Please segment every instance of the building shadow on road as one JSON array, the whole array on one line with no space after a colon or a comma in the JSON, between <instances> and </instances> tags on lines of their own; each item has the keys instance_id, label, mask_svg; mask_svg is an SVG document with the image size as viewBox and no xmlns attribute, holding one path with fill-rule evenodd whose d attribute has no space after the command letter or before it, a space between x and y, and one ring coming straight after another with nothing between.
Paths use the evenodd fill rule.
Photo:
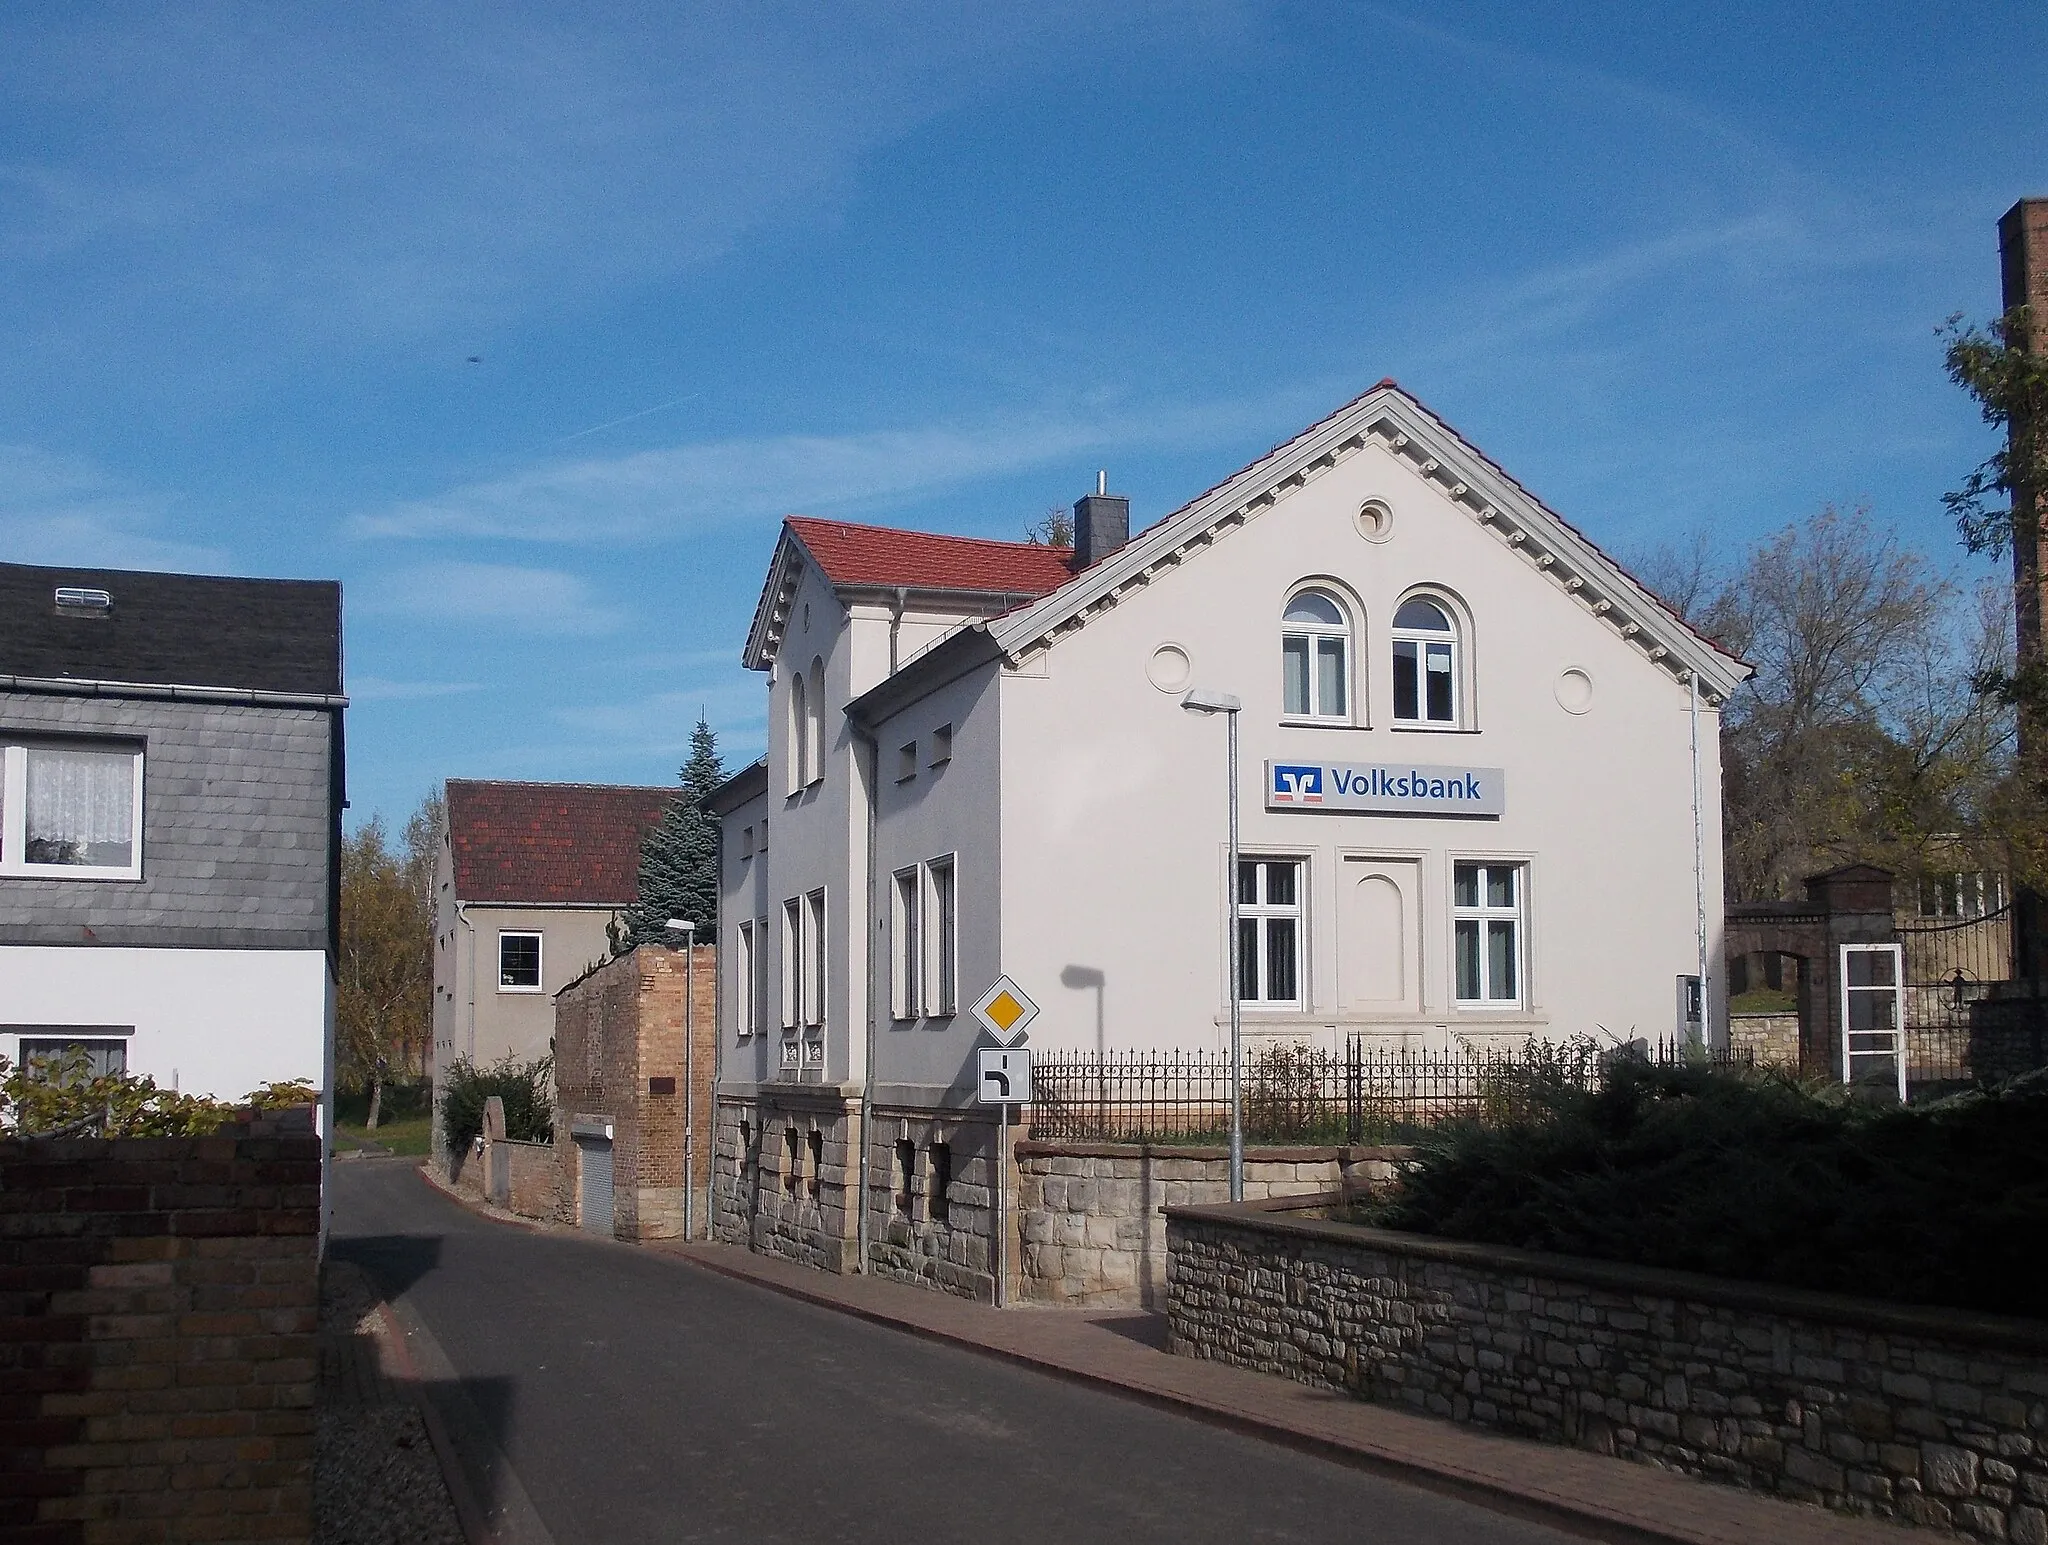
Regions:
<instances>
[{"instance_id":1,"label":"building shadow on road","mask_svg":"<svg viewBox=\"0 0 2048 1545\"><path fill-rule=\"evenodd\" d=\"M399 1234L393 1235L335 1236L330 1240L329 1253L333 1259L359 1266L391 1297L400 1296L439 1265L443 1240L438 1236Z\"/></svg>"}]
</instances>

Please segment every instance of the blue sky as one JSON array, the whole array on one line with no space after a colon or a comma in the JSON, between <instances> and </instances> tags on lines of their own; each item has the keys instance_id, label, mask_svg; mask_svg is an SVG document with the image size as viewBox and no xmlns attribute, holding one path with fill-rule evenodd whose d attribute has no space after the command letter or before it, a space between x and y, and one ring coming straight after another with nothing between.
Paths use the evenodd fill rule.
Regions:
<instances>
[{"instance_id":1,"label":"blue sky","mask_svg":"<svg viewBox=\"0 0 2048 1545\"><path fill-rule=\"evenodd\" d=\"M733 764L761 748L762 690L736 661L781 514L797 511L1010 538L1107 469L1145 524L1389 373L1595 538L1622 551L1709 529L1731 548L1830 502L1859 502L1945 564L1960 563L1939 499L1992 445L1940 368L1939 322L1997 309L1996 217L2020 195L2048 193L2048 11L2036 4L1644 7L1602 3L861 5L44 5L17 1L0 14L0 557L344 580L353 815L399 818L447 775L670 782L701 707Z\"/></svg>"}]
</instances>

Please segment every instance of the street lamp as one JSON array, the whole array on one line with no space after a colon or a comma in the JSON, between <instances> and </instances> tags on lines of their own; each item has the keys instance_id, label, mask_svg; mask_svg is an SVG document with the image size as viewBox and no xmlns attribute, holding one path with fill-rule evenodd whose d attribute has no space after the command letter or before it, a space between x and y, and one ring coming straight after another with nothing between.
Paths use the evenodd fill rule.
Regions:
<instances>
[{"instance_id":1,"label":"street lamp","mask_svg":"<svg viewBox=\"0 0 2048 1545\"><path fill-rule=\"evenodd\" d=\"M694 1238L694 1065L693 1004L694 934L697 926L695 921L671 918L665 924L666 931L683 933L685 937L686 959L684 1104L685 1112L683 1170L684 1192L684 1237L687 1242Z\"/></svg>"},{"instance_id":2,"label":"street lamp","mask_svg":"<svg viewBox=\"0 0 2048 1545\"><path fill-rule=\"evenodd\" d=\"M1241 944L1240 935L1238 719L1243 703L1234 695L1194 689L1187 692L1180 703L1184 710L1204 715L1223 715L1227 721L1228 767L1228 848L1226 884L1228 903L1228 988L1230 1019L1230 1083L1229 1188L1231 1202L1244 1201L1244 1173L1241 1086Z\"/></svg>"}]
</instances>

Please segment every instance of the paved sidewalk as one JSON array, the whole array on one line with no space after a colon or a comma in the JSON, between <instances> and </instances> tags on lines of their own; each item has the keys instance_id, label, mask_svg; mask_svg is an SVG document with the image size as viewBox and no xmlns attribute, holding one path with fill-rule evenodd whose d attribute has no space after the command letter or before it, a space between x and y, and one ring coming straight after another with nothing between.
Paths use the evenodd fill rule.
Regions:
<instances>
[{"instance_id":1,"label":"paved sidewalk","mask_svg":"<svg viewBox=\"0 0 2048 1545\"><path fill-rule=\"evenodd\" d=\"M1153 1404L1598 1538L1704 1545L1902 1545L1901 1524L1848 1517L1569 1448L1538 1444L1368 1403L1266 1374L1165 1353L1163 1317L1139 1311L1107 1312L1030 1308L1001 1310L886 1280L824 1273L729 1246L668 1242L648 1247L692 1264L875 1322L1002 1357L1048 1373L1111 1389Z\"/></svg>"}]
</instances>

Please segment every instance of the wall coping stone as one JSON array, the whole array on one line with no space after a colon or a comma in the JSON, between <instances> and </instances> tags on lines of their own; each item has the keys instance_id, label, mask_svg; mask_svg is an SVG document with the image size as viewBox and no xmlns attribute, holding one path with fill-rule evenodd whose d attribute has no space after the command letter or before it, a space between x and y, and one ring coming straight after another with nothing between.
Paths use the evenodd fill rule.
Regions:
<instances>
[{"instance_id":1,"label":"wall coping stone","mask_svg":"<svg viewBox=\"0 0 2048 1545\"><path fill-rule=\"evenodd\" d=\"M1042 1157L1164 1158L1214 1160L1228 1159L1226 1146L1021 1139L1014 1144L1017 1158ZM1276 1146L1246 1147L1244 1155L1246 1162L1400 1162L1412 1156L1412 1148L1401 1146Z\"/></svg>"},{"instance_id":2,"label":"wall coping stone","mask_svg":"<svg viewBox=\"0 0 2048 1545\"><path fill-rule=\"evenodd\" d=\"M1798 1288L1478 1243L1299 1216L1316 1208L1349 1205L1342 1193L1326 1191L1257 1201L1164 1207L1168 1221L1214 1224L1504 1272L1560 1279L1618 1291L1844 1324L1887 1333L1903 1333L2033 1352L2048 1352L2048 1322L1962 1310L1900 1304Z\"/></svg>"}]
</instances>

